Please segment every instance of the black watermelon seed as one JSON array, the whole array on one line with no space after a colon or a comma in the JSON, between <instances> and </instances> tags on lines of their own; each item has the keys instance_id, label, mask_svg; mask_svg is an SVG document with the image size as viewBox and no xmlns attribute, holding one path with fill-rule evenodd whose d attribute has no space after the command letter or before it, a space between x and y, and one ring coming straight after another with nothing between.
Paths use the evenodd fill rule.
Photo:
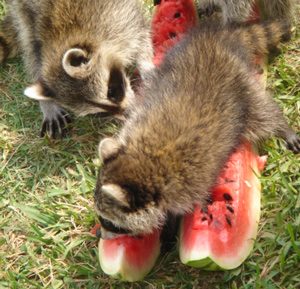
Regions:
<instances>
[{"instance_id":1,"label":"black watermelon seed","mask_svg":"<svg viewBox=\"0 0 300 289\"><path fill-rule=\"evenodd\" d=\"M174 38L178 35L174 32L170 32L169 35L170 38Z\"/></svg>"},{"instance_id":2,"label":"black watermelon seed","mask_svg":"<svg viewBox=\"0 0 300 289\"><path fill-rule=\"evenodd\" d=\"M228 205L226 206L227 210L228 210L232 213L234 213L234 209L230 206Z\"/></svg>"},{"instance_id":3,"label":"black watermelon seed","mask_svg":"<svg viewBox=\"0 0 300 289\"><path fill-rule=\"evenodd\" d=\"M204 217L200 220L202 220L202 222L207 221L207 219L208 218Z\"/></svg>"},{"instance_id":4,"label":"black watermelon seed","mask_svg":"<svg viewBox=\"0 0 300 289\"><path fill-rule=\"evenodd\" d=\"M230 220L229 216L226 215L226 217L225 215L226 221L230 227L232 226L231 219Z\"/></svg>"},{"instance_id":5,"label":"black watermelon seed","mask_svg":"<svg viewBox=\"0 0 300 289\"><path fill-rule=\"evenodd\" d=\"M211 214L209 214L210 219L213 220L213 215Z\"/></svg>"},{"instance_id":6,"label":"black watermelon seed","mask_svg":"<svg viewBox=\"0 0 300 289\"><path fill-rule=\"evenodd\" d=\"M226 201L232 201L233 200L230 194L228 193L224 193L223 196Z\"/></svg>"},{"instance_id":7,"label":"black watermelon seed","mask_svg":"<svg viewBox=\"0 0 300 289\"><path fill-rule=\"evenodd\" d=\"M174 15L174 18L178 18L182 15L181 14L180 12L176 12Z\"/></svg>"}]
</instances>

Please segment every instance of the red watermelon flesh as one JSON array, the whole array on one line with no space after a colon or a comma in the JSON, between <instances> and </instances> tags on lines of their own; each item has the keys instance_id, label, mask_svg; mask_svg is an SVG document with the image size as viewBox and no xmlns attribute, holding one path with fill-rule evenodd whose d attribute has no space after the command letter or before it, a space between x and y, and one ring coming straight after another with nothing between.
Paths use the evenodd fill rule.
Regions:
<instances>
[{"instance_id":1,"label":"red watermelon flesh","mask_svg":"<svg viewBox=\"0 0 300 289\"><path fill-rule=\"evenodd\" d=\"M155 57L153 61L158 66L162 61L166 52L178 42L190 28L195 26L198 20L196 8L193 0L162 0L160 4L156 6L152 21L152 39L154 50Z\"/></svg>"},{"instance_id":2,"label":"red watermelon flesh","mask_svg":"<svg viewBox=\"0 0 300 289\"><path fill-rule=\"evenodd\" d=\"M218 183L212 190L212 201L205 210L195 207L194 213L184 216L182 222L180 232L180 258L182 262L190 266L199 267L209 270L224 269L232 269L238 267L247 257L251 252L257 232L260 213L260 183L257 176L258 172L263 169L266 158L258 156L252 149L250 144L243 144L238 149L230 158L219 178Z\"/></svg>"},{"instance_id":3,"label":"red watermelon flesh","mask_svg":"<svg viewBox=\"0 0 300 289\"><path fill-rule=\"evenodd\" d=\"M119 279L132 282L143 279L145 275L147 275L154 265L157 258L160 252L160 231L156 230L153 233L146 235L135 237L125 235L109 240L100 239L99 244L99 257L102 270L107 274Z\"/></svg>"}]
</instances>

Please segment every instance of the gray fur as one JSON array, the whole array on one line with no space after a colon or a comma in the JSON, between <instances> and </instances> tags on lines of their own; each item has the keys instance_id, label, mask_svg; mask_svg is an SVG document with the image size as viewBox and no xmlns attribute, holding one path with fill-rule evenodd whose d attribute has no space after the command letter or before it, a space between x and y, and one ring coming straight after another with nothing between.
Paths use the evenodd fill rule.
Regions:
<instances>
[{"instance_id":1,"label":"gray fur","mask_svg":"<svg viewBox=\"0 0 300 289\"><path fill-rule=\"evenodd\" d=\"M217 29L216 26L202 26L193 32L167 54L164 62L147 81L143 91L144 101L135 107L120 133L114 139L104 140L99 150L105 164L99 174L95 197L95 204L97 212L103 219L108 220L116 226L128 230L133 234L146 233L162 225L168 212L175 214L183 214L191 210L194 204L204 205L210 194L209 190L215 182L228 157L244 139L256 143L274 135L282 137L288 142L292 140L297 147L296 152L300 152L300 140L288 126L278 106L257 79L251 61L256 53L263 55L268 52L268 48L275 47L286 32L287 27L278 22L267 25L254 25L249 27ZM109 143L113 149L109 154Z\"/></svg>"},{"instance_id":2,"label":"gray fur","mask_svg":"<svg viewBox=\"0 0 300 289\"><path fill-rule=\"evenodd\" d=\"M224 23L233 22L244 22L250 19L251 14L254 6L257 1L262 13L262 15L265 20L276 20L281 19L291 21L292 19L294 3L293 4L294 0L262 0L258 1L254 0L198 0L197 4L201 14L212 13L218 7L221 11L222 18Z\"/></svg>"},{"instance_id":3,"label":"gray fur","mask_svg":"<svg viewBox=\"0 0 300 289\"><path fill-rule=\"evenodd\" d=\"M113 115L120 115L132 101L133 93L126 71L137 63L138 67L142 74L152 68L152 50L149 26L144 17L141 3L137 0L105 0L101 1L93 0L10 0L8 4L8 13L1 25L0 40L0 60L4 61L7 57L14 57L18 51L22 52L27 71L35 85L34 89L27 91L26 95L38 100L43 100L47 99L49 106L58 105L79 115L85 115L90 113L107 112ZM116 100L109 95L112 69L117 69L119 82L122 92L121 98ZM62 63L66 52L74 48L82 50L82 58L72 56L69 65L75 67L76 73L70 74ZM50 114L44 115L44 119L49 119ZM58 121L53 114L52 121ZM80 62L73 64L72 59ZM116 80L114 86L118 85Z\"/></svg>"}]
</instances>

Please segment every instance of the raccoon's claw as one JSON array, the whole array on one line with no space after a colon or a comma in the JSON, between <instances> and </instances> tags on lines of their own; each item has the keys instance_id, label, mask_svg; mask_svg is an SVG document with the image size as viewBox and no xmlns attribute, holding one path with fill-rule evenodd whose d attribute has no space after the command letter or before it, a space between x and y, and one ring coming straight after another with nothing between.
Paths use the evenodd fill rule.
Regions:
<instances>
[{"instance_id":1,"label":"raccoon's claw","mask_svg":"<svg viewBox=\"0 0 300 289\"><path fill-rule=\"evenodd\" d=\"M300 153L300 137L298 135L294 134L292 135L286 140L287 146L287 148L295 153Z\"/></svg>"},{"instance_id":2,"label":"raccoon's claw","mask_svg":"<svg viewBox=\"0 0 300 289\"><path fill-rule=\"evenodd\" d=\"M62 110L61 109L59 114L58 112L53 118L49 118L45 117L43 122L42 127L40 134L41 137L43 137L47 134L50 138L56 139L65 137L67 133L67 126L71 121L69 114Z\"/></svg>"}]
</instances>

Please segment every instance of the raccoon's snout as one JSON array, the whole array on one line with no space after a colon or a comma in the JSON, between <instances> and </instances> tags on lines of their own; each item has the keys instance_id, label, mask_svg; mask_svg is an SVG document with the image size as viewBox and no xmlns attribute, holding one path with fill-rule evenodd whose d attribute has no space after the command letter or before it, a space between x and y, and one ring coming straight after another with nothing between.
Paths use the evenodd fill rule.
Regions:
<instances>
[{"instance_id":1,"label":"raccoon's snout","mask_svg":"<svg viewBox=\"0 0 300 289\"><path fill-rule=\"evenodd\" d=\"M120 234L112 232L106 230L101 228L100 234L100 238L104 240L108 240L117 238L125 234Z\"/></svg>"},{"instance_id":2,"label":"raccoon's snout","mask_svg":"<svg viewBox=\"0 0 300 289\"><path fill-rule=\"evenodd\" d=\"M112 222L111 221L100 216L99 215L99 220L101 225L101 238L103 238L102 234L103 234L104 231L106 235L108 232L112 234L119 235L130 234L131 232L130 230L123 228L120 227L116 225ZM103 227L104 230L102 230Z\"/></svg>"},{"instance_id":3,"label":"raccoon's snout","mask_svg":"<svg viewBox=\"0 0 300 289\"><path fill-rule=\"evenodd\" d=\"M107 98L111 101L115 103L120 103L124 98L125 97L126 83L123 73L120 69L116 68L112 68L110 72L109 82L108 85Z\"/></svg>"}]
</instances>

